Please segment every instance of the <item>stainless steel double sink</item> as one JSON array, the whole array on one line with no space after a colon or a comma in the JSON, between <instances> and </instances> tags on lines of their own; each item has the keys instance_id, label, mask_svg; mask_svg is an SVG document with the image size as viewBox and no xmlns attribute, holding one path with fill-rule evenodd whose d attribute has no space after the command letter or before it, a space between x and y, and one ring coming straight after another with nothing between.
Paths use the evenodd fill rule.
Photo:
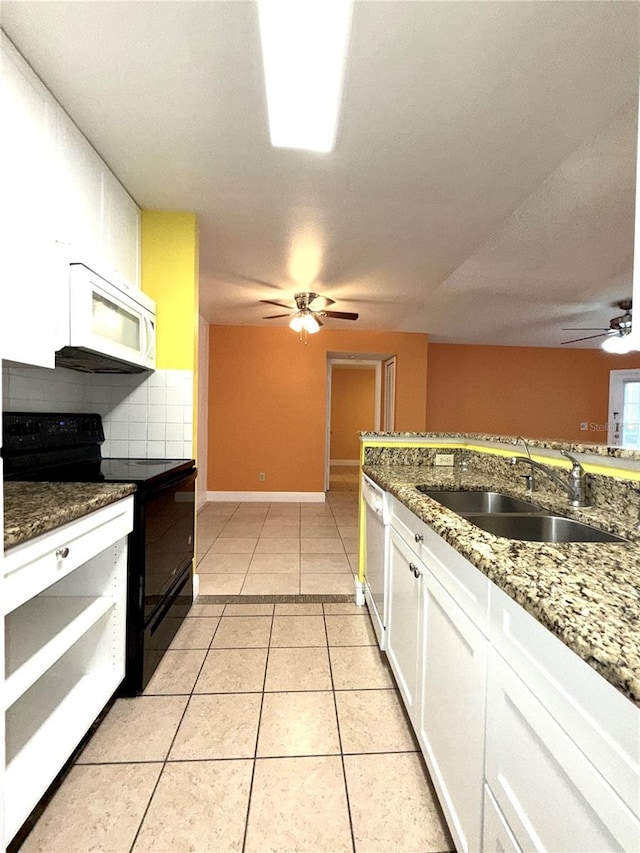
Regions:
<instances>
[{"instance_id":1,"label":"stainless steel double sink","mask_svg":"<svg viewBox=\"0 0 640 853\"><path fill-rule=\"evenodd\" d=\"M530 502L497 492L489 491L471 491L437 490L418 484L417 490L440 503L478 527L494 535L516 540L556 543L575 542L628 542L624 538L580 522L551 513Z\"/></svg>"}]
</instances>

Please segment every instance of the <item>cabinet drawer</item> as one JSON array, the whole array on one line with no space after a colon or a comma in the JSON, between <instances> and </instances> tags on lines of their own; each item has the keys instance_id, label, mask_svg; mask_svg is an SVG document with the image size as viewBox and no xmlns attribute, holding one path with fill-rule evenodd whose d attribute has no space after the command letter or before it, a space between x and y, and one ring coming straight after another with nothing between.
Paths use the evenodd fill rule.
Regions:
<instances>
[{"instance_id":1,"label":"cabinet drawer","mask_svg":"<svg viewBox=\"0 0 640 853\"><path fill-rule=\"evenodd\" d=\"M587 851L630 851L640 849L640 823L601 775L500 655L494 650L490 651L487 699L487 728L485 775L498 806L522 849L583 853Z\"/></svg>"},{"instance_id":2,"label":"cabinet drawer","mask_svg":"<svg viewBox=\"0 0 640 853\"><path fill-rule=\"evenodd\" d=\"M598 767L617 793L635 814L640 814L640 709L622 694L501 590L491 584L490 633L492 645L521 677L585 755Z\"/></svg>"},{"instance_id":3,"label":"cabinet drawer","mask_svg":"<svg viewBox=\"0 0 640 853\"><path fill-rule=\"evenodd\" d=\"M392 498L391 517L392 524L436 578L470 618L482 633L488 636L489 616L489 579L451 546L427 524L396 499Z\"/></svg>"},{"instance_id":4,"label":"cabinet drawer","mask_svg":"<svg viewBox=\"0 0 640 853\"><path fill-rule=\"evenodd\" d=\"M133 497L128 497L16 547L6 553L3 561L4 579L4 614L9 613L89 560L113 543L126 536L133 529Z\"/></svg>"}]
</instances>

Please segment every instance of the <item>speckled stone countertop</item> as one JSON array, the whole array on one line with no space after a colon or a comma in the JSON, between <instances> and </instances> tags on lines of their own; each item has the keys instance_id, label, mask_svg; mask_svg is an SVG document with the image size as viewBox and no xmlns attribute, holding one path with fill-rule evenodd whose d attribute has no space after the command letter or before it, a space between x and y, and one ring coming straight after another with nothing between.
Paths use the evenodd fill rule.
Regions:
<instances>
[{"instance_id":1,"label":"speckled stone countertop","mask_svg":"<svg viewBox=\"0 0 640 853\"><path fill-rule=\"evenodd\" d=\"M638 530L621 525L620 521L595 508L573 509L559 503L558 496L542 491L535 493L533 502L543 507L634 539L633 543L571 543L553 544L506 539L489 534L415 489L417 483L436 488L473 490L493 489L497 486L480 472L436 469L430 466L365 466L362 470L384 489L396 497L506 593L634 703L640 705L640 546ZM498 490L527 499L524 488L503 489Z\"/></svg>"},{"instance_id":2,"label":"speckled stone countertop","mask_svg":"<svg viewBox=\"0 0 640 853\"><path fill-rule=\"evenodd\" d=\"M360 431L359 435L362 441L379 441L383 440L402 441L436 441L449 439L468 442L478 441L510 445L514 444L517 437L491 434L476 433L430 432L384 432ZM559 450L564 448L573 452L624 460L635 461L640 461L640 451L600 444L581 443L558 440L529 438L525 436L527 443L533 448Z\"/></svg>"},{"instance_id":3,"label":"speckled stone countertop","mask_svg":"<svg viewBox=\"0 0 640 853\"><path fill-rule=\"evenodd\" d=\"M132 484L9 482L4 482L4 550L7 550L132 494L136 487Z\"/></svg>"}]
</instances>

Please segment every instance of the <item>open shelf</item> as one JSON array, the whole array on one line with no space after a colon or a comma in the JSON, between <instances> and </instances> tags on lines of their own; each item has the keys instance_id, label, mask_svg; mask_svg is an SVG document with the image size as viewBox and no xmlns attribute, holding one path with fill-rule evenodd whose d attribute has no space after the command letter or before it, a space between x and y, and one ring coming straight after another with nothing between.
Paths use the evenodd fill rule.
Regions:
<instances>
[{"instance_id":1,"label":"open shelf","mask_svg":"<svg viewBox=\"0 0 640 853\"><path fill-rule=\"evenodd\" d=\"M116 689L124 676L124 667L114 665L111 653L112 643L109 625L109 617L106 613L25 693L12 706L6 714L6 743L5 806L7 838L11 838L24 821Z\"/></svg>"},{"instance_id":2,"label":"open shelf","mask_svg":"<svg viewBox=\"0 0 640 853\"><path fill-rule=\"evenodd\" d=\"M79 597L41 596L33 599L7 616L5 626L5 673L4 708L9 708L75 643L105 614L114 607L115 601L109 597Z\"/></svg>"}]
</instances>

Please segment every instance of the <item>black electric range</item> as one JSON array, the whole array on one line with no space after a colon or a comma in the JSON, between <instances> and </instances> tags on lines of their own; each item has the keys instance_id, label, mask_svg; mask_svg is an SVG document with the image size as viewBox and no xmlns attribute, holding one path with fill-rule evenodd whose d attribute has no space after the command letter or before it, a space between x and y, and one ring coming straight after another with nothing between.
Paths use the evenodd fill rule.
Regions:
<instances>
[{"instance_id":1,"label":"black electric range","mask_svg":"<svg viewBox=\"0 0 640 853\"><path fill-rule=\"evenodd\" d=\"M196 472L194 459L103 458L101 454L104 432L100 415L92 413L8 413L3 414L3 454L6 479L22 481L132 483L136 485L134 497L134 528L128 543L127 646L126 676L121 692L125 695L136 695L144 689L192 604Z\"/></svg>"}]
</instances>

